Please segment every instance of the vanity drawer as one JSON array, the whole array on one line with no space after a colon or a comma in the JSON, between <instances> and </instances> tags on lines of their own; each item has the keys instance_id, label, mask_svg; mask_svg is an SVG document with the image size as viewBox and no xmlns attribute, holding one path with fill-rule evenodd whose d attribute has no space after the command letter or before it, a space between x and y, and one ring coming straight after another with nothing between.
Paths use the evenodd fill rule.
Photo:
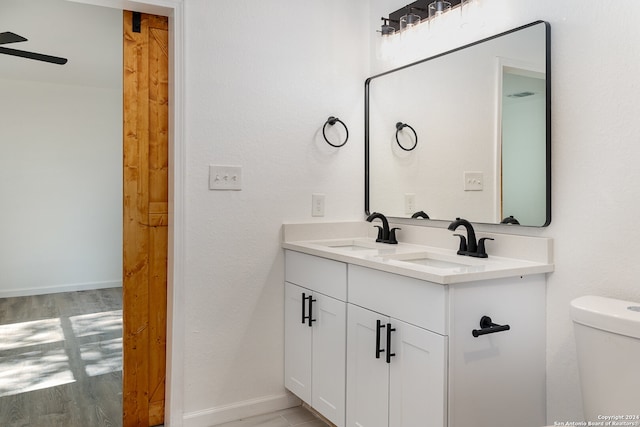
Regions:
<instances>
[{"instance_id":1,"label":"vanity drawer","mask_svg":"<svg viewBox=\"0 0 640 427\"><path fill-rule=\"evenodd\" d=\"M347 293L347 265L344 263L289 250L285 250L285 279L286 281L337 299L342 301L346 301Z\"/></svg>"},{"instance_id":2,"label":"vanity drawer","mask_svg":"<svg viewBox=\"0 0 640 427\"><path fill-rule=\"evenodd\" d=\"M349 287L348 292L348 302L435 332L443 335L447 335L446 319L447 291L445 286L412 278L353 265L349 265L348 270Z\"/></svg>"}]
</instances>

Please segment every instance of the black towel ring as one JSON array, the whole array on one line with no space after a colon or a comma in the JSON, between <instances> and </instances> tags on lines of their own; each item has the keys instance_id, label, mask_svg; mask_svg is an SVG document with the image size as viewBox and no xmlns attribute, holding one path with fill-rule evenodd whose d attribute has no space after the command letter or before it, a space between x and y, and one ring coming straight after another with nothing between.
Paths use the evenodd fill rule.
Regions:
<instances>
[{"instance_id":1,"label":"black towel ring","mask_svg":"<svg viewBox=\"0 0 640 427\"><path fill-rule=\"evenodd\" d=\"M349 132L347 126L340 119L336 117L330 116L325 123L322 130L323 136L326 142L330 145L337 148L341 147L345 145L347 141L349 136ZM327 137L325 131L327 125L333 126L337 122L339 122L344 128L346 132L346 136L344 142L341 142L343 143L337 145L330 142Z\"/></svg>"},{"instance_id":2,"label":"black towel ring","mask_svg":"<svg viewBox=\"0 0 640 427\"><path fill-rule=\"evenodd\" d=\"M417 145L418 139L418 137L416 132L413 127L407 124L401 122L397 122L396 125L396 141L399 147L405 151L411 151L415 149ZM398 135L401 130L406 127L409 128L413 133L415 137L415 141L412 147L409 148L405 148L400 142L398 138Z\"/></svg>"}]
</instances>

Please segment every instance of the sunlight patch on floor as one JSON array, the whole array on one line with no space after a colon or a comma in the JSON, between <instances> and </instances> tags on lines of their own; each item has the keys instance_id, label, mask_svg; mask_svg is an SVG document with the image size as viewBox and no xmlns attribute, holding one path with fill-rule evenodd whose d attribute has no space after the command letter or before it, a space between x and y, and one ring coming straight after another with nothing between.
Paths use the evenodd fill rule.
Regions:
<instances>
[{"instance_id":1,"label":"sunlight patch on floor","mask_svg":"<svg viewBox=\"0 0 640 427\"><path fill-rule=\"evenodd\" d=\"M122 329L122 310L116 310L104 312L93 313L71 316L70 319L73 331L76 337L81 337L101 334L116 333L121 333Z\"/></svg>"},{"instance_id":2,"label":"sunlight patch on floor","mask_svg":"<svg viewBox=\"0 0 640 427\"><path fill-rule=\"evenodd\" d=\"M0 351L4 351L19 348L25 348L31 346L58 342L64 340L64 335L61 324L60 319L56 318L50 318L39 320L0 325Z\"/></svg>"},{"instance_id":3,"label":"sunlight patch on floor","mask_svg":"<svg viewBox=\"0 0 640 427\"><path fill-rule=\"evenodd\" d=\"M93 343L84 344L80 346L81 357L84 363L87 375L94 376L121 371L122 369L122 337Z\"/></svg>"},{"instance_id":4,"label":"sunlight patch on floor","mask_svg":"<svg viewBox=\"0 0 640 427\"><path fill-rule=\"evenodd\" d=\"M88 376L97 376L122 370L122 310L109 311L72 316L68 318L54 318L0 325L0 397L33 391L75 382L78 378L74 378L65 344L65 332L77 342L84 372ZM71 329L67 326L63 328L63 324L71 325Z\"/></svg>"},{"instance_id":5,"label":"sunlight patch on floor","mask_svg":"<svg viewBox=\"0 0 640 427\"><path fill-rule=\"evenodd\" d=\"M19 357L5 358L0 358L0 397L33 391L75 382L69 363L69 360L63 348L47 350L32 350L21 353Z\"/></svg>"}]
</instances>

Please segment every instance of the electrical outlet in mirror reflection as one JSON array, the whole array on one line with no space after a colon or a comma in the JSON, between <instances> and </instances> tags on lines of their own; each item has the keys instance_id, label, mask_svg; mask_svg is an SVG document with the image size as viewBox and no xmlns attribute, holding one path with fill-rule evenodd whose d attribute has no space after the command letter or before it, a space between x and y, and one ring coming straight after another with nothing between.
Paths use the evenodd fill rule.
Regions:
<instances>
[{"instance_id":1,"label":"electrical outlet in mirror reflection","mask_svg":"<svg viewBox=\"0 0 640 427\"><path fill-rule=\"evenodd\" d=\"M415 211L416 213L415 200L415 194L413 193L405 193L404 197L405 205L405 214L412 215Z\"/></svg>"},{"instance_id":2,"label":"electrical outlet in mirror reflection","mask_svg":"<svg viewBox=\"0 0 640 427\"><path fill-rule=\"evenodd\" d=\"M484 180L483 176L483 172L477 172L466 171L464 174L464 191L483 191L483 184Z\"/></svg>"},{"instance_id":3,"label":"electrical outlet in mirror reflection","mask_svg":"<svg viewBox=\"0 0 640 427\"><path fill-rule=\"evenodd\" d=\"M312 196L312 216L317 217L323 217L325 209L325 194L315 193Z\"/></svg>"}]
</instances>

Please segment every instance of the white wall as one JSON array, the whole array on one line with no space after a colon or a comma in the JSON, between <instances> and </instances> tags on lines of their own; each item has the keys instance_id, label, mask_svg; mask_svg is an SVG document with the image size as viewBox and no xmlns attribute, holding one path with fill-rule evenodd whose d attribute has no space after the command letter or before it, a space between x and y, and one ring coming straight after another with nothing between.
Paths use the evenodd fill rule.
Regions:
<instances>
[{"instance_id":1,"label":"white wall","mask_svg":"<svg viewBox=\"0 0 640 427\"><path fill-rule=\"evenodd\" d=\"M186 23L186 141L187 147L186 266L185 406L187 425L209 425L221 418L228 405L242 405L258 399L278 401L283 395L283 253L280 247L280 227L284 221L311 221L311 194L326 194L326 216L315 220L350 220L363 218L363 89L368 70L367 0L330 0L319 2L245 0L221 1L190 0L185 3ZM208 191L208 164L227 164L243 166L243 190L238 192ZM331 114L340 118L349 126L350 138L343 148L332 148L322 140L322 126Z\"/></svg>"},{"instance_id":2,"label":"white wall","mask_svg":"<svg viewBox=\"0 0 640 427\"><path fill-rule=\"evenodd\" d=\"M546 141L546 99L545 94L546 84L545 79L521 76L509 73L503 73L503 90L508 94L507 85L511 82L519 93L525 88L535 94L520 98L505 98L502 104L502 210L502 218L512 215L519 220L520 224L540 226L546 222L546 162L546 144L541 144L540 141Z\"/></svg>"},{"instance_id":3,"label":"white wall","mask_svg":"<svg viewBox=\"0 0 640 427\"><path fill-rule=\"evenodd\" d=\"M556 270L548 276L547 317L547 422L581 420L582 414L573 332L568 309L569 301L586 293L640 301L640 263L636 260L640 232L635 225L640 211L640 170L637 166L640 155L640 103L637 98L640 91L640 31L636 28L640 14L640 2L624 1L603 9L597 1L507 0L484 0L483 28L461 30L457 38L424 44L423 51L415 54L427 56L438 50L447 51L453 42L461 44L475 37L479 38L540 19L550 22L552 43L552 223L546 229L522 229L521 234L554 237ZM402 6L393 0L371 0L372 40L376 41L373 31L379 17ZM375 47L371 46L372 70L380 71L397 65L375 60ZM478 229L498 229L486 226Z\"/></svg>"},{"instance_id":4,"label":"white wall","mask_svg":"<svg viewBox=\"0 0 640 427\"><path fill-rule=\"evenodd\" d=\"M0 158L0 192L3 200L0 254L0 296L23 295L102 287L121 286L122 250L121 221L122 199L121 184L121 127L118 115L113 113L121 110L121 92L108 89L59 85L30 81L0 80L0 90L3 100L0 104L0 114L3 124L0 128L0 142L3 154Z\"/></svg>"},{"instance_id":5,"label":"white wall","mask_svg":"<svg viewBox=\"0 0 640 427\"><path fill-rule=\"evenodd\" d=\"M29 41L7 47L66 56L70 62L62 66L8 56L0 55L0 151L0 193L3 203L0 221L0 297L103 287L121 286L122 253L122 90L117 73L121 74L121 33L111 31L122 27L119 12L50 0L2 1L1 26L26 37ZM91 69L83 66L82 51L76 52L65 36L58 38L53 20L65 28L75 25L75 37L85 42L85 49L100 48L108 69L94 63L95 75L85 76ZM105 50L102 39L106 35L111 41L111 48ZM69 77L74 74L84 77L70 82Z\"/></svg>"}]
</instances>

